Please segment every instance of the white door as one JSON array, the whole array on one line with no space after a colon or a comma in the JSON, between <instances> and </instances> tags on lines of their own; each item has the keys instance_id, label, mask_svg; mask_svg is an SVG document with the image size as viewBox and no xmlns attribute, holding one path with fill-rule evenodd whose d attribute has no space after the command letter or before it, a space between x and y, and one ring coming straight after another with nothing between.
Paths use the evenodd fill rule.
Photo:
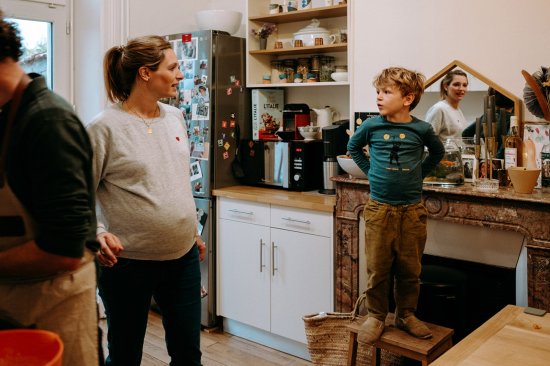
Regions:
<instances>
[{"instance_id":1,"label":"white door","mask_svg":"<svg viewBox=\"0 0 550 366\"><path fill-rule=\"evenodd\" d=\"M72 71L71 51L70 8L73 0L0 0L0 7L3 11L6 18L13 19L19 24L20 32L24 43L29 41L29 47L33 47L44 42L47 49L46 53L40 57L46 57L46 77L49 87L68 101L73 105L72 81L73 69Z\"/></svg>"},{"instance_id":2,"label":"white door","mask_svg":"<svg viewBox=\"0 0 550 366\"><path fill-rule=\"evenodd\" d=\"M332 270L331 253L332 247L330 238L286 230L271 228L271 240L274 246L272 262L275 268L271 283L271 332L306 344L306 338L302 317L309 314L333 311L332 290Z\"/></svg>"},{"instance_id":3,"label":"white door","mask_svg":"<svg viewBox=\"0 0 550 366\"><path fill-rule=\"evenodd\" d=\"M218 272L218 315L234 320L268 331L270 330L270 288L269 241L269 227L229 220L219 219L218 226L217 268Z\"/></svg>"}]
</instances>

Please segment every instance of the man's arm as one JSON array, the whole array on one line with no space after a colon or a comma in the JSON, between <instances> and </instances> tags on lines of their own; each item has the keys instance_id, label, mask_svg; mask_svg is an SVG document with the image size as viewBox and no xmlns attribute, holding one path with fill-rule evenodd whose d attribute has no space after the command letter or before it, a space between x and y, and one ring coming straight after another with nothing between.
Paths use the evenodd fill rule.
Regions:
<instances>
[{"instance_id":1,"label":"man's arm","mask_svg":"<svg viewBox=\"0 0 550 366\"><path fill-rule=\"evenodd\" d=\"M67 257L46 252L38 247L35 242L32 240L25 244L0 252L0 278L31 277L38 277L56 274L57 273L71 271L77 269L82 259L78 258Z\"/></svg>"}]
</instances>

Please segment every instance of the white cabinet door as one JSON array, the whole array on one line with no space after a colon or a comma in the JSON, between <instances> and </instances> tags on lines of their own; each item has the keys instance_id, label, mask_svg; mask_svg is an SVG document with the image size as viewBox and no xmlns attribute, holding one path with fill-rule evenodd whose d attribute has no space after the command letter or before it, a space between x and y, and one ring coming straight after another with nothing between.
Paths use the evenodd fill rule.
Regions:
<instances>
[{"instance_id":1,"label":"white cabinet door","mask_svg":"<svg viewBox=\"0 0 550 366\"><path fill-rule=\"evenodd\" d=\"M218 311L219 315L268 331L270 330L270 282L269 249L269 227L229 220L222 219L218 220L218 277Z\"/></svg>"},{"instance_id":2,"label":"white cabinet door","mask_svg":"<svg viewBox=\"0 0 550 366\"><path fill-rule=\"evenodd\" d=\"M271 332L306 344L306 339L302 317L307 314L322 312L333 311L333 286L332 245L331 238L272 228L270 250L273 254L272 263L273 267L271 285Z\"/></svg>"}]
</instances>

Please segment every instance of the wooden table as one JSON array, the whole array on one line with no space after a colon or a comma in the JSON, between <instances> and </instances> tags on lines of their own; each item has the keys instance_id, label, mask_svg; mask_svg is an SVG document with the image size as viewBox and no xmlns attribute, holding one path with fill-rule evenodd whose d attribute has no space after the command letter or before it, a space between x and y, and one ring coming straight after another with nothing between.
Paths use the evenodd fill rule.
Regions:
<instances>
[{"instance_id":1,"label":"wooden table","mask_svg":"<svg viewBox=\"0 0 550 366\"><path fill-rule=\"evenodd\" d=\"M508 305L481 326L436 360L430 365L437 366L459 365L464 366L515 366L519 365L540 366L546 366L550 364L550 314L540 317L523 313L524 308L513 305Z\"/></svg>"}]
</instances>

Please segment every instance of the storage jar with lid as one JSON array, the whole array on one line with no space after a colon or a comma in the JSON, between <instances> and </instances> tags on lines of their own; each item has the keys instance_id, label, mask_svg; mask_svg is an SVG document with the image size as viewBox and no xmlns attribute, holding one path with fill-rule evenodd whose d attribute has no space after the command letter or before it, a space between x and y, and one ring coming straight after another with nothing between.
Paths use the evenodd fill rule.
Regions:
<instances>
[{"instance_id":1,"label":"storage jar with lid","mask_svg":"<svg viewBox=\"0 0 550 366\"><path fill-rule=\"evenodd\" d=\"M285 59L287 60L283 60L283 63L285 68L285 72L288 80L291 82L294 80L294 75L296 67L296 60L294 59Z\"/></svg>"},{"instance_id":2,"label":"storage jar with lid","mask_svg":"<svg viewBox=\"0 0 550 366\"><path fill-rule=\"evenodd\" d=\"M296 70L297 73L300 73L305 76L306 75L309 73L310 67L310 59L308 58L298 58L297 63L298 61L298 64Z\"/></svg>"},{"instance_id":3,"label":"storage jar with lid","mask_svg":"<svg viewBox=\"0 0 550 366\"><path fill-rule=\"evenodd\" d=\"M332 81L331 75L334 71L334 62L335 58L332 56L320 56L320 65L319 80L322 82L328 82Z\"/></svg>"},{"instance_id":4,"label":"storage jar with lid","mask_svg":"<svg viewBox=\"0 0 550 366\"><path fill-rule=\"evenodd\" d=\"M274 83L279 83L280 81L279 75L285 72L284 65L282 61L280 60L273 60L270 62L271 66L271 82Z\"/></svg>"}]
</instances>

